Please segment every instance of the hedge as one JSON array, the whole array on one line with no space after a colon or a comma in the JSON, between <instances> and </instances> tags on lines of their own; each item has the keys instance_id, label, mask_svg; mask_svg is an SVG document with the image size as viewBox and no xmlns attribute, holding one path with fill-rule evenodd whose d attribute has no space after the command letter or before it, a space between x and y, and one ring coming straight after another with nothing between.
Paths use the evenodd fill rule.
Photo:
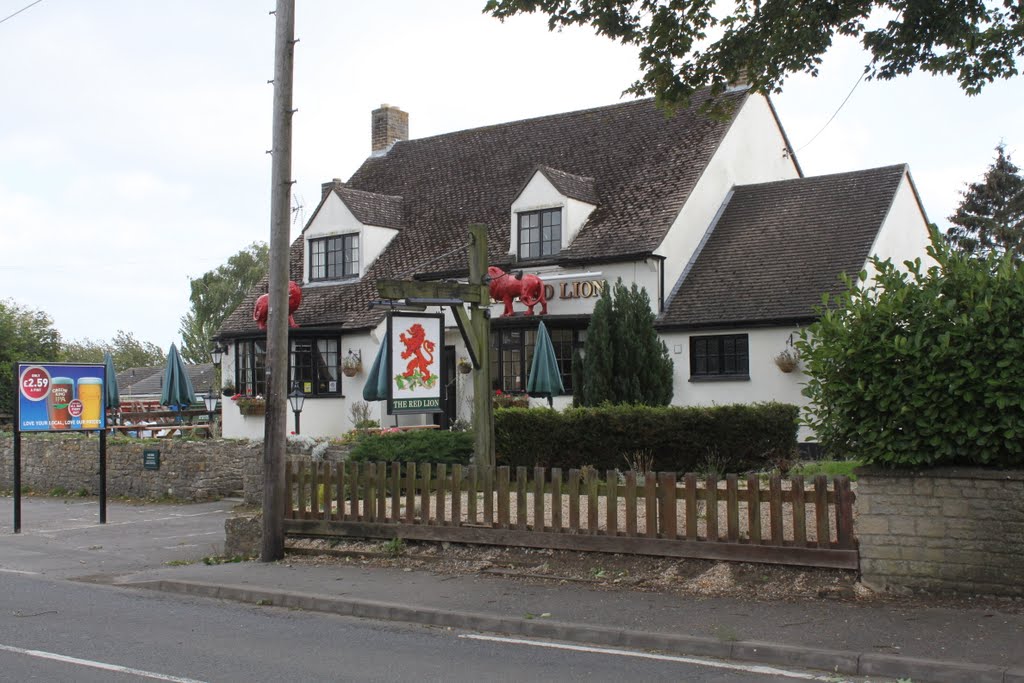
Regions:
<instances>
[{"instance_id":1,"label":"hedge","mask_svg":"<svg viewBox=\"0 0 1024 683\"><path fill-rule=\"evenodd\" d=\"M422 462L469 465L474 449L474 438L472 432L457 432L437 430L417 430L392 433L369 433L359 437L349 456L350 460L362 462L396 461L407 462Z\"/></svg>"},{"instance_id":2,"label":"hedge","mask_svg":"<svg viewBox=\"0 0 1024 683\"><path fill-rule=\"evenodd\" d=\"M798 406L771 402L767 403L705 407L652 407L636 405L610 405L594 408L575 408L561 412L545 409L503 409L495 411L497 465L578 468L588 464L600 470L627 468L626 456L643 450L652 455L655 471L696 472L714 471L720 474L770 467L793 458L797 447Z\"/></svg>"}]
</instances>

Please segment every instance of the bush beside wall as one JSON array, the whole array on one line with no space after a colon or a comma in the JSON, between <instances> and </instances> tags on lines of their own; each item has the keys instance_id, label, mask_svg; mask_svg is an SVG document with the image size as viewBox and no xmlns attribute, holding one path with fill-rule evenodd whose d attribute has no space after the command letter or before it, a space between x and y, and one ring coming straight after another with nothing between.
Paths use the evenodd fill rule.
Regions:
<instances>
[{"instance_id":1,"label":"bush beside wall","mask_svg":"<svg viewBox=\"0 0 1024 683\"><path fill-rule=\"evenodd\" d=\"M798 406L778 403L706 407L654 407L626 405L571 409L561 412L543 409L508 409L495 411L497 464L510 466L578 468L586 464L601 469L627 469L625 455L647 450L654 458L654 470L682 472L698 471L735 472L770 466L793 457L796 450Z\"/></svg>"}]
</instances>

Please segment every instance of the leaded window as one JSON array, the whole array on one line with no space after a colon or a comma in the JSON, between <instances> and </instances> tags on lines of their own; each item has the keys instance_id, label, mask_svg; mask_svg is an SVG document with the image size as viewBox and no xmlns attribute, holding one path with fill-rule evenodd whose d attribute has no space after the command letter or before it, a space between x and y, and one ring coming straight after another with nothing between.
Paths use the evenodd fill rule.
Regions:
<instances>
[{"instance_id":1,"label":"leaded window","mask_svg":"<svg viewBox=\"0 0 1024 683\"><path fill-rule=\"evenodd\" d=\"M731 378L742 379L749 378L749 346L747 333L726 335L692 336L690 340L690 360L691 378Z\"/></svg>"},{"instance_id":2,"label":"leaded window","mask_svg":"<svg viewBox=\"0 0 1024 683\"><path fill-rule=\"evenodd\" d=\"M554 256L560 252L562 239L561 230L561 208L518 213L518 254L520 259L533 259Z\"/></svg>"},{"instance_id":3,"label":"leaded window","mask_svg":"<svg viewBox=\"0 0 1024 683\"><path fill-rule=\"evenodd\" d=\"M355 277L359 276L359 234L344 235L313 239L310 240L310 273L309 277L311 281L329 280Z\"/></svg>"},{"instance_id":4,"label":"leaded window","mask_svg":"<svg viewBox=\"0 0 1024 683\"><path fill-rule=\"evenodd\" d=\"M296 386L308 396L336 395L341 393L340 364L340 343L337 337L303 337L290 340L290 358L289 391Z\"/></svg>"}]
</instances>

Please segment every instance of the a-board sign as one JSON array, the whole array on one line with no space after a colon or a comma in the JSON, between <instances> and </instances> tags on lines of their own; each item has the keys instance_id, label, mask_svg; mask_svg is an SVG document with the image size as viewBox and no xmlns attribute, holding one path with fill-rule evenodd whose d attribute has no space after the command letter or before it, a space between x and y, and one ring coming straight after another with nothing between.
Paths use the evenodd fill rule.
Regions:
<instances>
[{"instance_id":1,"label":"a-board sign","mask_svg":"<svg viewBox=\"0 0 1024 683\"><path fill-rule=\"evenodd\" d=\"M143 467L147 470L160 470L160 450L156 449L144 449L143 454Z\"/></svg>"},{"instance_id":2,"label":"a-board sign","mask_svg":"<svg viewBox=\"0 0 1024 683\"><path fill-rule=\"evenodd\" d=\"M17 372L18 384L16 430L24 432L96 431L104 429L106 412L104 382L105 368L104 364L43 364L19 363Z\"/></svg>"},{"instance_id":3,"label":"a-board sign","mask_svg":"<svg viewBox=\"0 0 1024 683\"><path fill-rule=\"evenodd\" d=\"M406 313L392 312L388 318L388 365L389 369L388 414L442 412L441 393L445 385L442 357L443 353L444 316L439 314Z\"/></svg>"}]
</instances>

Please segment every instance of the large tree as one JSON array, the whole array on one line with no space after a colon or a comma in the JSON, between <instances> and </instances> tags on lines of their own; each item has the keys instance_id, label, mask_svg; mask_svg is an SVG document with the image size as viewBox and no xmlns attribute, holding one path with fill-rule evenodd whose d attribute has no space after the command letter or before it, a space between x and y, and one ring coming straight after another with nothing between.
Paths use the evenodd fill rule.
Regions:
<instances>
[{"instance_id":1,"label":"large tree","mask_svg":"<svg viewBox=\"0 0 1024 683\"><path fill-rule=\"evenodd\" d=\"M652 405L669 405L673 392L673 364L666 346L659 338L653 325L655 318L647 291L634 284L628 288L619 277L613 289L606 286L593 312L587 333L585 353L574 359L574 404L586 406L596 406L607 402Z\"/></svg>"},{"instance_id":2,"label":"large tree","mask_svg":"<svg viewBox=\"0 0 1024 683\"><path fill-rule=\"evenodd\" d=\"M0 300L0 413L13 414L16 390L14 379L14 365L20 361L33 362L31 361L53 362L59 359L61 340L59 332L54 328L52 319L44 312L23 307L14 300Z\"/></svg>"},{"instance_id":3,"label":"large tree","mask_svg":"<svg viewBox=\"0 0 1024 683\"><path fill-rule=\"evenodd\" d=\"M129 368L145 367L163 364L166 359L166 354L159 346L151 342L141 342L130 332L119 330L111 341L84 339L67 342L63 346L61 356L63 361L85 363L100 363L104 361L104 353L111 352L116 369L121 370Z\"/></svg>"},{"instance_id":4,"label":"large tree","mask_svg":"<svg viewBox=\"0 0 1024 683\"><path fill-rule=\"evenodd\" d=\"M858 37L870 55L866 76L886 80L911 73L915 68L929 73L955 76L964 92L975 94L993 80L1017 75L1016 58L1024 54L1024 11L1019 0L974 0L909 2L905 0L812 0L808 2L736 0L732 3L705 0L488 0L483 11L501 19L521 13L541 12L549 16L549 29L588 24L599 34L638 48L643 77L628 89L636 95L653 95L668 108L685 103L695 90L710 85L715 93L723 91L728 83L744 80L761 92L778 92L789 73L807 72L816 75L822 57L837 36Z\"/></svg>"},{"instance_id":5,"label":"large tree","mask_svg":"<svg viewBox=\"0 0 1024 683\"><path fill-rule=\"evenodd\" d=\"M996 148L997 157L986 173L982 182L971 183L963 194L963 201L949 220L952 224L946 235L953 246L962 251L975 256L984 257L993 252L1001 253L1008 252L1018 261L1024 260L1024 177L1005 152L1005 147L1002 143Z\"/></svg>"},{"instance_id":6,"label":"large tree","mask_svg":"<svg viewBox=\"0 0 1024 683\"><path fill-rule=\"evenodd\" d=\"M181 318L180 332L183 338L181 352L185 361L193 363L209 362L210 340L217 332L224 320L240 303L248 291L262 279L267 271L269 260L269 249L266 243L255 242L229 258L226 263L190 281L191 291L191 310Z\"/></svg>"}]
</instances>

